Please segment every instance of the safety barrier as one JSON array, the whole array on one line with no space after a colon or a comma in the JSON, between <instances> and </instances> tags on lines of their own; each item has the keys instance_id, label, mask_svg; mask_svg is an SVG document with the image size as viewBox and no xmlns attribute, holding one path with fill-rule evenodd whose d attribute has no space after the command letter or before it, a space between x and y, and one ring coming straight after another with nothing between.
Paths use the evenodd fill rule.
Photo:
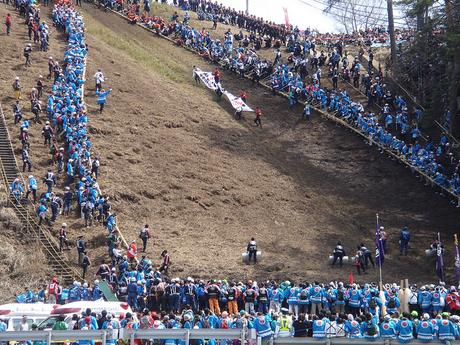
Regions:
<instances>
[{"instance_id":1,"label":"safety barrier","mask_svg":"<svg viewBox=\"0 0 460 345\"><path fill-rule=\"evenodd\" d=\"M114 330L61 330L39 331L16 331L0 333L0 342L7 341L42 341L50 344L55 341L63 341L94 340L102 340L102 344L106 344L107 340L120 339L124 339L129 340L131 345L134 345L136 339L144 340L157 339L161 340L170 339L183 340L185 345L189 345L189 341L195 339L240 339L244 344L245 332L240 329L164 329L127 330L122 329L119 337L113 337Z\"/></svg>"},{"instance_id":2,"label":"safety barrier","mask_svg":"<svg viewBox=\"0 0 460 345\"><path fill-rule=\"evenodd\" d=\"M185 345L189 345L190 340L195 339L240 339L244 345L245 333L240 329L169 329L165 330L151 329L145 330L131 330L123 332L122 339L130 339L131 345L135 344L134 339L140 339L144 340L153 339L176 339L185 341Z\"/></svg>"},{"instance_id":3,"label":"safety barrier","mask_svg":"<svg viewBox=\"0 0 460 345\"><path fill-rule=\"evenodd\" d=\"M246 333L241 329L160 329L130 330L122 329L119 337L113 337L114 330L61 330L39 331L20 331L4 332L0 333L0 342L11 341L42 341L50 344L57 341L101 340L103 345L109 340L120 339L129 340L130 345L134 345L136 340L159 340L172 339L184 341L184 345L190 345L190 340L205 339L237 339L241 341L241 344L245 344L246 338ZM272 339L265 341L258 337L256 340L257 345L265 344L274 345L385 345L398 345L401 343L395 339L384 339L378 338L374 339L337 337L321 339L317 339L309 337L287 337ZM451 341L441 342L447 345L460 345L460 341ZM421 344L423 343L414 339L410 344ZM433 340L432 343L440 343L440 341Z\"/></svg>"},{"instance_id":4,"label":"safety barrier","mask_svg":"<svg viewBox=\"0 0 460 345\"><path fill-rule=\"evenodd\" d=\"M401 343L395 339L384 339L378 338L374 339L337 337L323 339L319 339L304 337L300 337L296 338L292 337L288 337L284 338L271 339L269 342L270 345L371 345L369 344L378 345L400 345ZM460 345L460 341L446 342L436 341L434 340L430 343L442 343L448 345ZM422 344L422 342L414 340L409 344ZM258 337L257 341L257 345L260 345L261 342Z\"/></svg>"}]
</instances>

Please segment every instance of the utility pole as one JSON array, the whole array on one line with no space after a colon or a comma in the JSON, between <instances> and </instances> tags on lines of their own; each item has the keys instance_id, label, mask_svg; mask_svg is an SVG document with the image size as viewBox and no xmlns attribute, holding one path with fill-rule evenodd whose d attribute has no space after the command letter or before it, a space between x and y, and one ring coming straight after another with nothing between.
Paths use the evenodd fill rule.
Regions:
<instances>
[{"instance_id":1,"label":"utility pole","mask_svg":"<svg viewBox=\"0 0 460 345\"><path fill-rule=\"evenodd\" d=\"M249 13L249 0L246 0L246 15L250 14Z\"/></svg>"},{"instance_id":2,"label":"utility pole","mask_svg":"<svg viewBox=\"0 0 460 345\"><path fill-rule=\"evenodd\" d=\"M394 26L393 5L393 0L387 0L388 23L388 28L390 39L391 58L391 62L393 65L396 61L396 46L395 33Z\"/></svg>"}]
</instances>

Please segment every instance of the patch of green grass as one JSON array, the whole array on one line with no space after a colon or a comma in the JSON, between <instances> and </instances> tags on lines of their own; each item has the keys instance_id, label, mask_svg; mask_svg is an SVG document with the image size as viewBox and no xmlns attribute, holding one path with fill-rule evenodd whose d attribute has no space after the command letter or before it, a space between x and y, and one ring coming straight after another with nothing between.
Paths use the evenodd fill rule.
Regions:
<instances>
[{"instance_id":1,"label":"patch of green grass","mask_svg":"<svg viewBox=\"0 0 460 345\"><path fill-rule=\"evenodd\" d=\"M171 60L166 57L162 60L161 55L157 56L152 55L152 53L134 41L120 35L111 30L102 24L96 21L89 16L86 16L85 20L87 32L97 37L110 46L122 52L139 63L144 67L158 73L172 81L181 83L185 81L184 70L180 65Z\"/></svg>"}]
</instances>

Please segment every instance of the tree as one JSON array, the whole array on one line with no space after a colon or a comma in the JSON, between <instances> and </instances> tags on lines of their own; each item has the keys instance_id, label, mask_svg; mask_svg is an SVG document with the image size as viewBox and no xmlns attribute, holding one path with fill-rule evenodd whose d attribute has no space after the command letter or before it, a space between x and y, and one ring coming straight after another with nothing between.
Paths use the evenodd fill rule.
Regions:
<instances>
[{"instance_id":1,"label":"tree","mask_svg":"<svg viewBox=\"0 0 460 345\"><path fill-rule=\"evenodd\" d=\"M358 0L333 0L325 10L325 12L330 13L343 27L347 34L361 30L383 25L386 20L386 14L383 0L369 0L365 2Z\"/></svg>"}]
</instances>

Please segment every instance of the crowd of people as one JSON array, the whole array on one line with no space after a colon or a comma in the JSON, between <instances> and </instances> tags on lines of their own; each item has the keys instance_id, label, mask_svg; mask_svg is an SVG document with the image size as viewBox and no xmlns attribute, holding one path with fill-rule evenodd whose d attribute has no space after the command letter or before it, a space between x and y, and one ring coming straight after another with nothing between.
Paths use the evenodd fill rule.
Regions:
<instances>
[{"instance_id":1,"label":"crowd of people","mask_svg":"<svg viewBox=\"0 0 460 345\"><path fill-rule=\"evenodd\" d=\"M101 194L97 181L99 162L93 155L87 128L88 116L82 92L87 51L85 42L83 17L70 4L63 2L54 7L52 16L55 27L66 32L68 40L63 69L53 59L49 74L54 76L54 83L47 101L47 121L42 131L45 146L49 145L58 173L65 176L65 188L61 202L55 193L56 177L51 168L44 179L48 191L37 197L37 181L31 174L26 192L18 179L11 186L12 193L18 198L32 194L34 201L39 200L37 212L40 221L55 221L61 212L68 214L75 202L88 227L95 217L107 228L110 263L103 262L96 271L98 278L93 284L75 282L69 287L60 286L56 278L36 294L29 290L16 297L19 302L33 302L64 303L84 300L98 300L103 297L99 281L106 281L120 300L126 301L134 312L116 318L104 311L99 314L87 310L81 315L75 315L71 323L59 320L54 329L151 329L237 328L245 330L265 340L275 337L313 337L318 339L333 337L397 339L404 343L416 338L423 341L438 339L442 341L454 340L460 336L460 298L456 286L448 287L444 285L411 286L403 300L399 299L403 288L394 284L380 291L376 284L362 284L336 282L326 283L299 281L295 283L290 281L242 282L218 280L168 278L169 254L163 250L163 263L157 270L145 255L138 259L137 241L130 242L124 255L116 224L116 215L111 209L109 200ZM317 101L325 108L364 130L375 127L380 130L367 132L376 141L383 143L386 133L402 130L402 122L386 120L392 111L410 116L402 98L385 99L383 114L384 124L380 125L377 115L365 114L362 106L351 101L345 91L331 90L320 87L320 76L307 86L288 66L277 61L272 76L273 84L279 83L277 91L286 86L309 101ZM406 128L414 140L405 154L425 160L424 152L428 152L428 157L436 158L446 154L447 137L431 149L417 147L419 134L414 137L412 131ZM175 23L172 32L199 47L218 44L207 35L201 35L185 24ZM101 113L109 91L103 88L104 77L99 70L95 77ZM77 242L79 261L84 270L83 275L90 264L84 241L81 236ZM139 233L145 251L150 232L147 223ZM26 137L28 122L19 120L23 146L27 147ZM61 250L67 245L66 224L59 231ZM247 248L256 262L257 252L252 239ZM382 84L376 79L375 89L387 94ZM63 133L64 143L60 146L54 133ZM234 51L224 41L223 51ZM180 344L175 339L167 344ZM48 220L48 205L52 214ZM401 252L408 249L401 244ZM429 156L434 149L436 156ZM237 61L246 59L240 56Z\"/></svg>"},{"instance_id":2,"label":"crowd of people","mask_svg":"<svg viewBox=\"0 0 460 345\"><path fill-rule=\"evenodd\" d=\"M389 35L387 30L384 26L371 27L347 34L343 33L319 33L318 31L308 28L301 30L297 26L282 24L277 24L259 17L254 16L216 2L205 0L180 0L172 2L186 11L189 10L196 12L200 20L208 20L236 26L241 29L245 29L252 34L251 37L253 42L259 40L266 47L278 47L288 44L290 40L296 40L308 38L312 38L320 44L325 44L341 42L345 44L351 44L371 46L372 45L389 45ZM414 30L407 29L396 29L396 36L398 41L402 41L410 39L414 34Z\"/></svg>"},{"instance_id":3,"label":"crowd of people","mask_svg":"<svg viewBox=\"0 0 460 345\"><path fill-rule=\"evenodd\" d=\"M228 30L222 40L212 38L210 32L204 29L199 30L191 26L187 14L181 22L177 12L170 22L146 12L140 13L140 5L133 4L121 10L130 18L166 36L173 37L178 45L183 45L194 50L205 59L220 64L223 68L252 79L255 84L269 77L273 91L287 93L291 107L298 103L305 103L308 111L312 103L343 119L368 137L370 143L377 143L381 148L392 152L416 170L429 177L426 182L436 186L439 193L446 190L455 195L460 195L459 161L455 157L449 136L443 132L437 141L422 134L418 125L423 116L423 111L416 107L412 109L406 100L392 91L386 83L381 70L375 71L373 64L373 51L368 49L368 66L362 66L362 57L364 50L350 62L343 50L344 42L340 40L328 46L326 50L318 52L318 47L322 42L313 36L301 37L293 37L283 43L290 54L284 62L280 49L275 50L275 56L273 61L261 58L257 53L258 46L249 46L249 42L241 32L235 35ZM345 88L341 91L338 87L339 79L346 83L351 83L363 93L368 99L366 106L351 99ZM195 6L190 2L179 4L184 7L211 12L225 9L219 5L201 2ZM322 86L323 72L332 82L332 87ZM351 39L356 43L356 37Z\"/></svg>"},{"instance_id":4,"label":"crowd of people","mask_svg":"<svg viewBox=\"0 0 460 345\"><path fill-rule=\"evenodd\" d=\"M458 339L460 334L460 297L455 286L447 287L443 284L421 286L413 285L404 289L396 284L388 285L381 290L374 283L364 284L332 282L326 284L302 282L297 283L268 281L259 283L254 281L240 282L221 280L172 279L162 278L160 274L148 274L139 262L136 272L145 278L141 281L128 280L128 292L125 296L133 311L117 318L104 311L98 314L87 310L80 315L74 315L70 323L61 323L53 329L204 329L243 329L252 337L258 336L265 340L274 337L305 337L322 338L343 337L372 339L376 338L395 339L405 343L413 339L424 341L440 340L445 341ZM36 300L62 303L86 300L98 300L103 296L97 279L92 286L75 282L69 289L61 288L55 278L35 296L29 290L22 295L22 302L32 302ZM100 276L116 286L110 277ZM130 290L130 285L135 287L136 295Z\"/></svg>"}]
</instances>

